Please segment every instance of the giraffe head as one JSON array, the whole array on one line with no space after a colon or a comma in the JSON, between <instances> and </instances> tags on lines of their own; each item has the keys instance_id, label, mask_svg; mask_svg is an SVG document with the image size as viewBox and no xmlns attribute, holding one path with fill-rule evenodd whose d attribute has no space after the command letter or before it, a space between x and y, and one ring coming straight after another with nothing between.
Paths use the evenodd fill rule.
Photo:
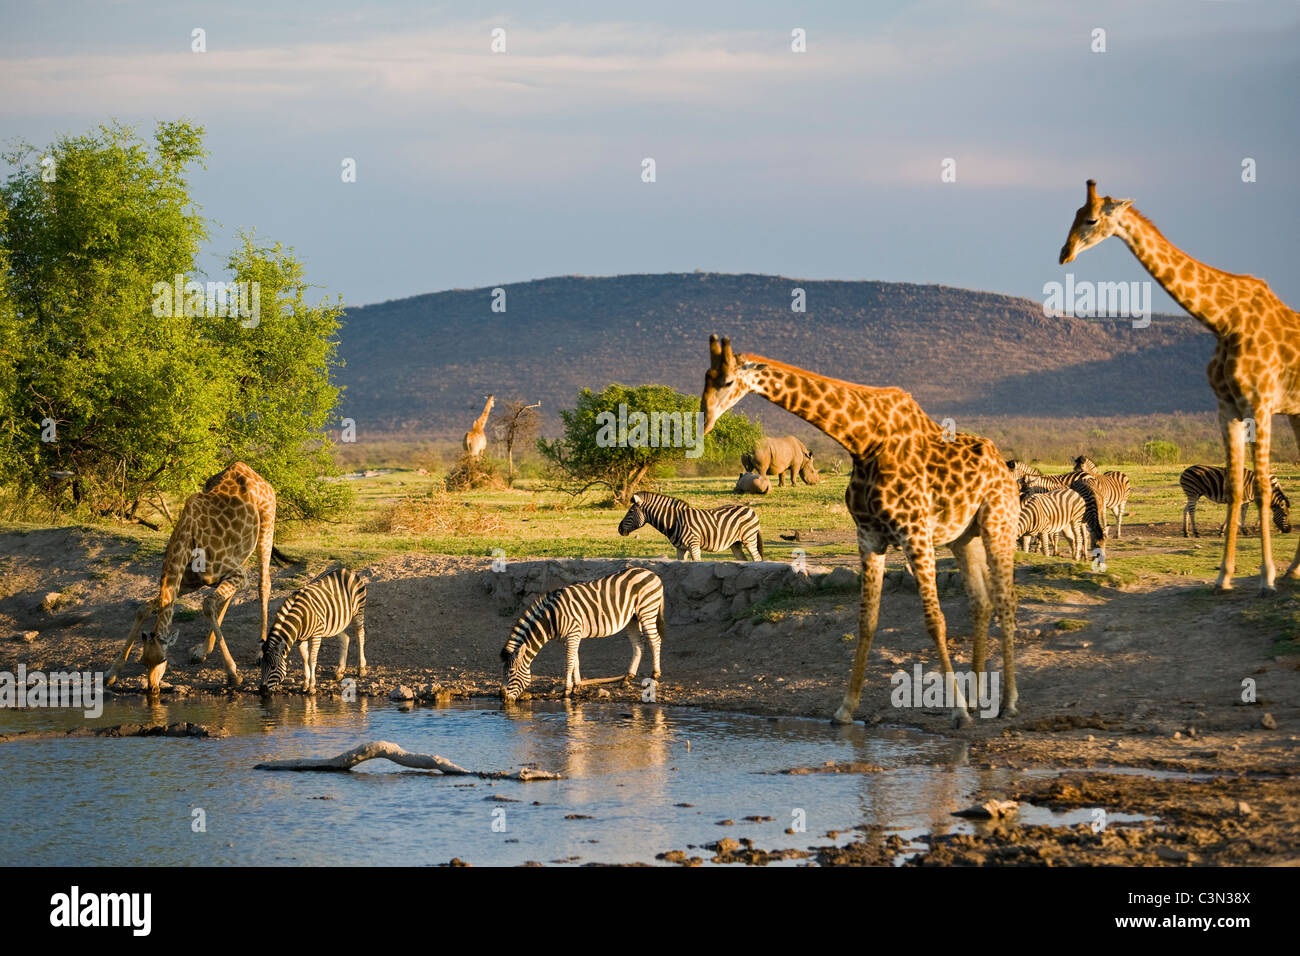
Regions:
<instances>
[{"instance_id":1,"label":"giraffe head","mask_svg":"<svg viewBox=\"0 0 1300 956\"><path fill-rule=\"evenodd\" d=\"M720 416L732 407L750 391L750 386L743 379L741 367L733 352L728 338L711 335L710 340L711 365L706 375L705 385L701 400L701 411L705 417L703 433L708 434Z\"/></svg>"},{"instance_id":2,"label":"giraffe head","mask_svg":"<svg viewBox=\"0 0 1300 956\"><path fill-rule=\"evenodd\" d=\"M177 631L173 631L168 639L164 639L159 631L141 633L142 644L140 661L146 670L146 682L149 695L158 695L161 680L167 668L167 648L174 642Z\"/></svg>"},{"instance_id":3,"label":"giraffe head","mask_svg":"<svg viewBox=\"0 0 1300 956\"><path fill-rule=\"evenodd\" d=\"M1059 264L1069 263L1081 252L1104 240L1116 232L1120 217L1132 203L1131 199L1116 200L1109 196L1098 197L1095 180L1089 179L1086 188L1086 201L1077 211L1065 243L1060 251Z\"/></svg>"}]
</instances>

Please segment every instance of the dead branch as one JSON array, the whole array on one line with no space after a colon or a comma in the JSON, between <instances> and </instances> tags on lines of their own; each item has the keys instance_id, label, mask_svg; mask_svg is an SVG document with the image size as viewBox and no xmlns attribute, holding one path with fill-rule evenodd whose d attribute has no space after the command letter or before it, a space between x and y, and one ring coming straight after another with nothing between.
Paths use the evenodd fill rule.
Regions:
<instances>
[{"instance_id":1,"label":"dead branch","mask_svg":"<svg viewBox=\"0 0 1300 956\"><path fill-rule=\"evenodd\" d=\"M524 781L562 779L560 774L525 767L513 772L488 772L467 770L437 755L410 752L396 744L385 741L373 741L331 758L308 758L271 761L257 764L254 769L281 771L347 771L363 761L374 759L387 759L400 765L422 770L435 770L447 775L465 775L488 779L513 779Z\"/></svg>"}]
</instances>

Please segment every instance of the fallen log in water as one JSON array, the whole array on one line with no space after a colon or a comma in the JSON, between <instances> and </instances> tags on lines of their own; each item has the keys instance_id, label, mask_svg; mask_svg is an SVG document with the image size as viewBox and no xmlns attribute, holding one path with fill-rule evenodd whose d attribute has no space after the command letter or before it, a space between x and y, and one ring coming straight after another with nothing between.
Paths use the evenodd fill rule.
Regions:
<instances>
[{"instance_id":1,"label":"fallen log in water","mask_svg":"<svg viewBox=\"0 0 1300 956\"><path fill-rule=\"evenodd\" d=\"M562 779L560 774L525 767L513 772L488 772L467 770L437 755L411 752L389 741L372 741L333 757L278 760L256 764L254 769L285 771L347 771L362 762L373 759L386 759L403 766L424 770L435 770L447 775L462 775L490 779L513 779L523 781Z\"/></svg>"}]
</instances>

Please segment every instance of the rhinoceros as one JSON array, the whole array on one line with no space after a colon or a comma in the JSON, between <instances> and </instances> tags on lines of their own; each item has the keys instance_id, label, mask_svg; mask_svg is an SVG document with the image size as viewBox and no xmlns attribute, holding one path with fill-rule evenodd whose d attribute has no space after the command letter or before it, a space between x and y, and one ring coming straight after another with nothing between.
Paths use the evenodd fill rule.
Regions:
<instances>
[{"instance_id":1,"label":"rhinoceros","mask_svg":"<svg viewBox=\"0 0 1300 956\"><path fill-rule=\"evenodd\" d=\"M770 481L765 475L757 474L751 472L741 474L733 490L736 494L767 494L770 490Z\"/></svg>"},{"instance_id":2,"label":"rhinoceros","mask_svg":"<svg viewBox=\"0 0 1300 956\"><path fill-rule=\"evenodd\" d=\"M741 462L747 471L765 475L777 474L779 487L783 486L785 474L788 470L793 486L796 473L807 484L817 484L821 479L813 463L813 453L796 437L792 435L781 438L763 438L752 451L742 455Z\"/></svg>"}]
</instances>

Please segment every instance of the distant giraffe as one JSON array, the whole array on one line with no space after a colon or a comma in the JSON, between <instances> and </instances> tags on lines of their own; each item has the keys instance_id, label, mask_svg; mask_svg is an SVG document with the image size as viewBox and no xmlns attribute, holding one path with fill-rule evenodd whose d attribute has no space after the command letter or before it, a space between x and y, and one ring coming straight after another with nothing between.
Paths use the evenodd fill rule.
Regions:
<instances>
[{"instance_id":1,"label":"distant giraffe","mask_svg":"<svg viewBox=\"0 0 1300 956\"><path fill-rule=\"evenodd\" d=\"M471 457L478 458L485 452L487 442L485 426L491 411L495 403L494 395L488 395L483 411L475 421L471 429L464 437L464 448Z\"/></svg>"},{"instance_id":2,"label":"distant giraffe","mask_svg":"<svg viewBox=\"0 0 1300 956\"><path fill-rule=\"evenodd\" d=\"M1261 526L1261 594L1275 593L1275 575L1268 518L1272 495L1270 463L1272 416L1287 414L1300 444L1300 317L1273 293L1266 282L1253 276L1223 272L1199 262L1173 245L1126 199L1098 196L1095 180L1087 180L1086 201L1078 210L1058 260L1062 265L1113 234L1119 236L1158 283L1195 318L1216 334L1217 347L1206 371L1217 400L1231 489L1224 557L1215 589L1231 591L1243 493L1247 421L1253 422L1255 434L1254 466L1258 479ZM1300 577L1300 546L1285 576Z\"/></svg>"},{"instance_id":3,"label":"distant giraffe","mask_svg":"<svg viewBox=\"0 0 1300 956\"><path fill-rule=\"evenodd\" d=\"M165 550L159 595L139 610L124 649L114 664L106 683L115 684L148 615L157 614L155 631L143 635L142 662L146 665L148 690L155 695L166 668L166 650L177 637L172 628L175 600L181 593L206 586L216 588L202 604L211 628L208 638L191 649L192 661L203 661L218 641L230 683L237 683L238 673L220 627L233 596L250 582L243 566L256 548L260 569L261 641L264 645L267 632L271 558L288 561L273 545L276 502L274 488L247 465L238 461L205 482L204 490L188 497Z\"/></svg>"},{"instance_id":4,"label":"distant giraffe","mask_svg":"<svg viewBox=\"0 0 1300 956\"><path fill-rule=\"evenodd\" d=\"M914 571L929 633L936 646L946 686L954 685L954 722L960 726L970 723L965 700L975 688L954 678L946 641L946 625L937 594L934 546L947 543L956 557L971 604L974 675L983 672L992 608L988 591L991 582L1002 629L1003 668L1001 714L1012 717L1017 711L1013 645L1016 607L1013 578L1013 562L1019 511L1017 488L1006 463L990 440L964 434L952 435L928 417L907 392L896 388L875 388L828 378L757 355L734 355L728 339L710 338L711 361L701 402L707 434L719 417L751 391L807 420L844 446L853 457L854 466L845 501L856 523L862 570L859 637L848 689L833 721L849 724L859 701L865 666L877 624L886 553L890 546L901 548Z\"/></svg>"}]
</instances>

